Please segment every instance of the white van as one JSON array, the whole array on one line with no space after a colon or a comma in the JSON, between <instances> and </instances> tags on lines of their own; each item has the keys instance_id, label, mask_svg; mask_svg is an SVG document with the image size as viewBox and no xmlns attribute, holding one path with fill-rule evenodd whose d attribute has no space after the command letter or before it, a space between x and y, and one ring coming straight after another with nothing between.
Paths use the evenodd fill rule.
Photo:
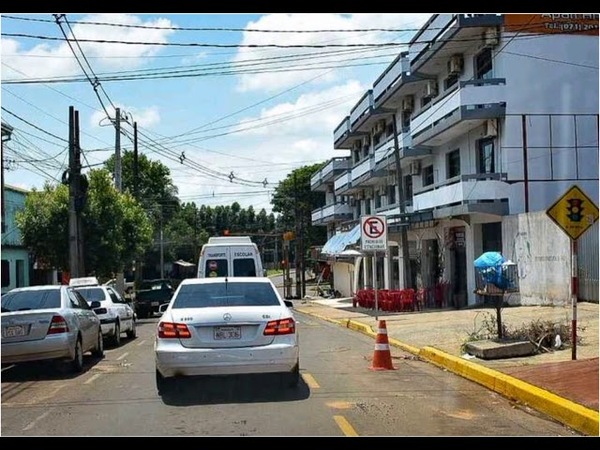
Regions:
<instances>
[{"instance_id":1,"label":"white van","mask_svg":"<svg viewBox=\"0 0 600 450\"><path fill-rule=\"evenodd\" d=\"M266 274L263 269L261 257L257 245L251 241L250 237L242 236L233 236L229 237L211 237L208 242L202 248L199 260L197 278L214 277L266 276Z\"/></svg>"}]
</instances>

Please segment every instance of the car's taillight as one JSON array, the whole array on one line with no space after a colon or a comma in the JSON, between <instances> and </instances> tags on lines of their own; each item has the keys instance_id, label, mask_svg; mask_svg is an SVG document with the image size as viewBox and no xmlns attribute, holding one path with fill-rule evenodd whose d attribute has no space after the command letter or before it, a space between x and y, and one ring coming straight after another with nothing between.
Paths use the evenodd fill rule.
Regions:
<instances>
[{"instance_id":1,"label":"car's taillight","mask_svg":"<svg viewBox=\"0 0 600 450\"><path fill-rule=\"evenodd\" d=\"M164 339L173 338L177 338L182 339L191 338L191 333L188 328L186 324L166 322L161 322L158 326L158 337Z\"/></svg>"},{"instance_id":2,"label":"car's taillight","mask_svg":"<svg viewBox=\"0 0 600 450\"><path fill-rule=\"evenodd\" d=\"M54 334L65 333L69 331L69 329L66 320L62 316L58 315L53 315L47 334Z\"/></svg>"},{"instance_id":3,"label":"car's taillight","mask_svg":"<svg viewBox=\"0 0 600 450\"><path fill-rule=\"evenodd\" d=\"M93 310L95 311L94 312L99 315L108 313L106 308L97 308Z\"/></svg>"},{"instance_id":4,"label":"car's taillight","mask_svg":"<svg viewBox=\"0 0 600 450\"><path fill-rule=\"evenodd\" d=\"M278 335L295 334L295 323L294 319L290 318L284 319L269 321L266 326L264 331L264 335Z\"/></svg>"}]
</instances>

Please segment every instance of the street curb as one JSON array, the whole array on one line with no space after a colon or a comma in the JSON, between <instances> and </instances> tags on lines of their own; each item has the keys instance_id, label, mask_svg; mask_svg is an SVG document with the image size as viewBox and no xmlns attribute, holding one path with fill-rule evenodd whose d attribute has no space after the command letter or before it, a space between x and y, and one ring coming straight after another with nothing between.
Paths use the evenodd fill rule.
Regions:
<instances>
[{"instance_id":1,"label":"street curb","mask_svg":"<svg viewBox=\"0 0 600 450\"><path fill-rule=\"evenodd\" d=\"M560 397L550 392L515 378L511 376L446 353L432 347L423 347L419 353L420 357L461 376L486 387L510 399L518 401L550 416L570 427L587 435L598 436L599 432L599 413L569 400Z\"/></svg>"},{"instance_id":2,"label":"street curb","mask_svg":"<svg viewBox=\"0 0 600 450\"><path fill-rule=\"evenodd\" d=\"M503 373L497 371L446 353L433 347L427 346L420 349L401 342L393 338L388 338L389 344L413 354L427 361L477 383L512 400L518 401L537 410L582 433L592 436L599 436L599 413L569 400L560 397L550 392ZM375 338L376 334L369 325L349 319L338 320L329 318L306 310L298 310L303 313L362 333Z\"/></svg>"}]
</instances>

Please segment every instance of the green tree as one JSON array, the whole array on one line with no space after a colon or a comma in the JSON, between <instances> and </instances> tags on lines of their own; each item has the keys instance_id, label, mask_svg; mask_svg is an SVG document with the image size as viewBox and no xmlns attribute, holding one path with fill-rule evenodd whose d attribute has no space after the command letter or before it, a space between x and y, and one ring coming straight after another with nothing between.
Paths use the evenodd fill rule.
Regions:
<instances>
[{"instance_id":1,"label":"green tree","mask_svg":"<svg viewBox=\"0 0 600 450\"><path fill-rule=\"evenodd\" d=\"M93 271L100 277L112 275L135 257L136 252L141 251L151 243L152 228L147 216L141 206L128 194L119 193L113 186L109 173L105 169L90 170L86 204L81 214L82 220L82 236L84 247L84 260L85 268L88 273ZM63 185L53 186L47 183L41 191L33 190L27 195L24 209L16 213L16 220L23 237L24 245L34 252L37 258L59 269L69 270L69 188Z\"/></svg>"}]
</instances>

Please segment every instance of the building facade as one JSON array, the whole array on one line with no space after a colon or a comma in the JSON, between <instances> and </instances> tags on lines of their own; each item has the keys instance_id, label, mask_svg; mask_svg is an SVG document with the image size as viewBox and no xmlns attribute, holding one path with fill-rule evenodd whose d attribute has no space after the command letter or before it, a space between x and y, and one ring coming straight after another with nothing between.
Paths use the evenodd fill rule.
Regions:
<instances>
[{"instance_id":1,"label":"building facade","mask_svg":"<svg viewBox=\"0 0 600 450\"><path fill-rule=\"evenodd\" d=\"M598 202L598 15L565 15L435 14L412 39L407 52L400 53L333 131L334 148L349 152L347 167L332 181L313 177L314 187L329 191L324 211L341 201L353 216L334 216L326 223L330 237L355 225L363 215L379 214L387 216L391 246L387 256L378 258L374 272L369 258L355 258L355 287L373 286L373 271L381 288L404 288L403 254L410 258L411 286L431 287L442 281L449 283L448 304L458 307L476 304L474 260L485 251L499 251L509 258L537 262L530 275L531 288L521 289L521 302L555 303L569 298L570 279L564 249L551 249L543 238L553 236L568 251L569 241L543 213L574 184L594 202ZM549 294L542 292L551 276L559 276L561 287ZM408 249L400 247L402 226L407 230ZM528 244L515 251L526 235ZM313 224L325 224L319 220L313 214ZM529 254L534 247L539 254Z\"/></svg>"},{"instance_id":2,"label":"building facade","mask_svg":"<svg viewBox=\"0 0 600 450\"><path fill-rule=\"evenodd\" d=\"M24 207L27 191L16 187L5 185L3 190L5 213L5 221L1 238L1 274L2 282L1 289L3 294L14 288L28 286L30 285L30 260L29 253L26 248L22 245L20 232L16 224L15 217L15 213Z\"/></svg>"}]
</instances>

